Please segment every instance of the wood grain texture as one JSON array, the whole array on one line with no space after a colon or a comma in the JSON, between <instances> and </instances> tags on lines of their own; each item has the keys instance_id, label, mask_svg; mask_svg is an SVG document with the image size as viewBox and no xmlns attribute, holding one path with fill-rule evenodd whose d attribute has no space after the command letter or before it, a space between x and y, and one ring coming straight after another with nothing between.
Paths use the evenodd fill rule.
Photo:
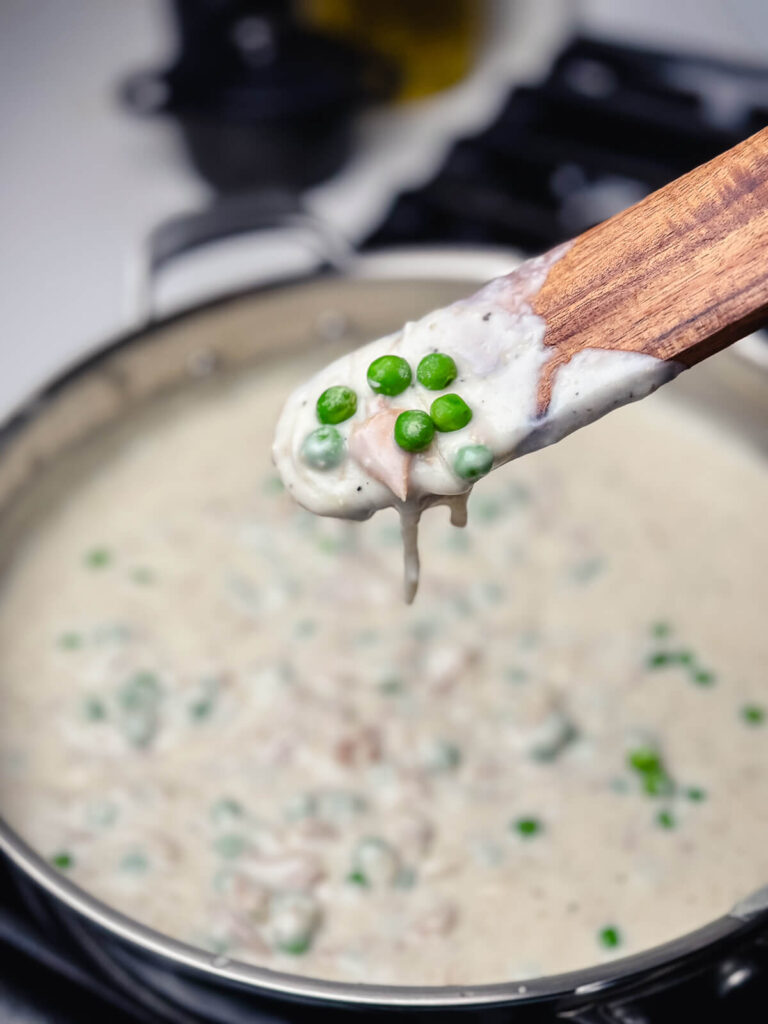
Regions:
<instances>
[{"instance_id":1,"label":"wood grain texture","mask_svg":"<svg viewBox=\"0 0 768 1024\"><path fill-rule=\"evenodd\" d=\"M576 238L562 257L551 267L545 282L531 303L534 311L546 321L545 344L554 350L541 375L538 398L539 413L547 412L556 370L580 351L593 348L642 353L691 365L768 322L768 133L768 128L659 190L632 207Z\"/></svg>"}]
</instances>

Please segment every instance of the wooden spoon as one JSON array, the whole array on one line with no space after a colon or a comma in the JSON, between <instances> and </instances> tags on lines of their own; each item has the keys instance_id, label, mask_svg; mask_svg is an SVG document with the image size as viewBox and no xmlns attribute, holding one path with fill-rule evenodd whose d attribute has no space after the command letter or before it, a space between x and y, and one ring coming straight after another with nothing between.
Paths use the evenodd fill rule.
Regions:
<instances>
[{"instance_id":1,"label":"wooden spoon","mask_svg":"<svg viewBox=\"0 0 768 1024\"><path fill-rule=\"evenodd\" d=\"M417 580L416 525L423 508L450 502L457 522L465 520L465 501L473 480L493 467L554 442L614 408L644 396L688 367L768 321L768 128L602 224L492 282L474 296L425 317L330 364L289 397L277 427L274 453L281 476L295 498L317 514L364 519L380 508L394 505L401 514L406 542L407 596L412 600ZM395 425L403 409L424 417L432 394L409 389L397 402L373 393L365 375L373 359L394 354L414 367L436 345L448 352L462 369L455 385L472 409L466 432L452 426L414 454L396 442ZM344 455L330 466L318 466L302 456L302 446L317 426L316 400L325 389L342 383L360 397L355 420L346 428Z\"/></svg>"},{"instance_id":2,"label":"wooden spoon","mask_svg":"<svg viewBox=\"0 0 768 1024\"><path fill-rule=\"evenodd\" d=\"M545 344L554 350L539 380L538 411L546 414L557 369L585 348L642 353L689 367L747 334L768 321L768 128L657 191L630 208L576 238L549 271L546 280L530 304L546 323Z\"/></svg>"}]
</instances>

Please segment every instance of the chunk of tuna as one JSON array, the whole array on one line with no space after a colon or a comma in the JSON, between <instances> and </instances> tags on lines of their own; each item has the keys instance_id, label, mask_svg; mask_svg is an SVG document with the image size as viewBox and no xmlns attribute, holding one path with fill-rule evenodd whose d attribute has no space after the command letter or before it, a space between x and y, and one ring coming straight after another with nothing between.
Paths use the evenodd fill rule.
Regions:
<instances>
[{"instance_id":1,"label":"chunk of tuna","mask_svg":"<svg viewBox=\"0 0 768 1024\"><path fill-rule=\"evenodd\" d=\"M394 439L394 424L401 410L387 408L380 410L363 422L354 426L350 436L349 445L350 455L365 469L368 474L383 483L402 501L406 501L411 456L397 445Z\"/></svg>"}]
</instances>

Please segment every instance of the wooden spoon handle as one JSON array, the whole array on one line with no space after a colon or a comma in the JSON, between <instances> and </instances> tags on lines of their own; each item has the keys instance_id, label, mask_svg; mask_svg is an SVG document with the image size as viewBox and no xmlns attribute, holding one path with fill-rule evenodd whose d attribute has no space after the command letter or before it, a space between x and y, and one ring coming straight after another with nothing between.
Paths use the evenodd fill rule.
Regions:
<instances>
[{"instance_id":1,"label":"wooden spoon handle","mask_svg":"<svg viewBox=\"0 0 768 1024\"><path fill-rule=\"evenodd\" d=\"M768 320L768 128L657 191L635 205L578 237L554 264L531 306L546 322L545 343L554 351L541 376L538 397L539 412L547 412L556 369L583 349L606 349L647 354L689 366L744 336Z\"/></svg>"}]
</instances>

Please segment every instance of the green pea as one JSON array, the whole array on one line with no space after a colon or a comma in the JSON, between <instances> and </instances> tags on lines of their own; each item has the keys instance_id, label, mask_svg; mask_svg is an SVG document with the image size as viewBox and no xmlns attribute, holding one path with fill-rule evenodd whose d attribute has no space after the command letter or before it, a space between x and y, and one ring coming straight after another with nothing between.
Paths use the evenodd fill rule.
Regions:
<instances>
[{"instance_id":1,"label":"green pea","mask_svg":"<svg viewBox=\"0 0 768 1024\"><path fill-rule=\"evenodd\" d=\"M605 568L605 560L599 556L593 556L580 562L573 567L570 572L570 577L573 582L580 584L586 584L599 575Z\"/></svg>"},{"instance_id":2,"label":"green pea","mask_svg":"<svg viewBox=\"0 0 768 1024\"><path fill-rule=\"evenodd\" d=\"M285 893L274 895L270 908L270 936L276 949L286 954L299 955L306 953L311 946L316 933L322 922L321 910L316 900L306 893Z\"/></svg>"},{"instance_id":3,"label":"green pea","mask_svg":"<svg viewBox=\"0 0 768 1024\"><path fill-rule=\"evenodd\" d=\"M159 729L159 720L157 710L153 704L129 710L122 715L119 721L119 728L128 743L137 748L144 748L149 746L153 741Z\"/></svg>"},{"instance_id":4,"label":"green pea","mask_svg":"<svg viewBox=\"0 0 768 1024\"><path fill-rule=\"evenodd\" d=\"M369 628L358 631L354 636L354 644L362 646L369 646L376 645L380 639L380 634L378 630Z\"/></svg>"},{"instance_id":5,"label":"green pea","mask_svg":"<svg viewBox=\"0 0 768 1024\"><path fill-rule=\"evenodd\" d=\"M462 759L462 753L460 748L456 743L442 739L435 742L424 754L424 767L428 770L437 774L454 772L460 767Z\"/></svg>"},{"instance_id":6,"label":"green pea","mask_svg":"<svg viewBox=\"0 0 768 1024\"><path fill-rule=\"evenodd\" d=\"M149 746L160 727L159 708L162 696L160 684L156 675L149 671L141 671L136 673L123 684L117 693L118 715L118 726L129 743L138 748Z\"/></svg>"},{"instance_id":7,"label":"green pea","mask_svg":"<svg viewBox=\"0 0 768 1024\"><path fill-rule=\"evenodd\" d=\"M697 669L693 675L693 679L696 684L703 686L711 685L715 680L715 676L713 672L703 669Z\"/></svg>"},{"instance_id":8,"label":"green pea","mask_svg":"<svg viewBox=\"0 0 768 1024\"><path fill-rule=\"evenodd\" d=\"M189 717L196 721L203 721L209 718L215 709L216 702L220 688L220 683L218 678L214 676L206 676L201 679L195 689L193 698L188 705Z\"/></svg>"},{"instance_id":9,"label":"green pea","mask_svg":"<svg viewBox=\"0 0 768 1024\"><path fill-rule=\"evenodd\" d=\"M649 657L647 663L648 667L652 669L667 667L673 665L680 665L689 666L693 665L695 660L692 652L685 650L678 651L661 651L653 652Z\"/></svg>"},{"instance_id":10,"label":"green pea","mask_svg":"<svg viewBox=\"0 0 768 1024\"><path fill-rule=\"evenodd\" d=\"M662 770L660 755L656 750L650 747L641 747L630 751L627 756L627 760L630 767L641 773L655 773Z\"/></svg>"},{"instance_id":11,"label":"green pea","mask_svg":"<svg viewBox=\"0 0 768 1024\"><path fill-rule=\"evenodd\" d=\"M460 449L455 457L453 467L456 474L463 479L474 481L484 476L491 470L493 462L493 454L487 446L480 444L466 446Z\"/></svg>"},{"instance_id":12,"label":"green pea","mask_svg":"<svg viewBox=\"0 0 768 1024\"><path fill-rule=\"evenodd\" d=\"M361 795L353 791L342 789L331 788L321 791L316 794L317 813L320 818L330 822L341 823L352 820L367 810L367 803Z\"/></svg>"},{"instance_id":13,"label":"green pea","mask_svg":"<svg viewBox=\"0 0 768 1024\"><path fill-rule=\"evenodd\" d=\"M744 721L750 725L763 725L765 718L765 709L758 705L747 705L742 708L741 714Z\"/></svg>"},{"instance_id":14,"label":"green pea","mask_svg":"<svg viewBox=\"0 0 768 1024\"><path fill-rule=\"evenodd\" d=\"M67 851L59 851L50 858L52 865L60 870L67 870L73 867L75 862L73 855Z\"/></svg>"},{"instance_id":15,"label":"green pea","mask_svg":"<svg viewBox=\"0 0 768 1024\"><path fill-rule=\"evenodd\" d=\"M82 709L83 715L85 719L92 722L103 721L107 715L107 710L104 702L97 697L93 696L87 696L83 702Z\"/></svg>"},{"instance_id":16,"label":"green pea","mask_svg":"<svg viewBox=\"0 0 768 1024\"><path fill-rule=\"evenodd\" d=\"M448 386L457 376L457 368L453 359L448 355L441 353L431 353L423 358L417 366L417 379L425 387L431 390L441 390Z\"/></svg>"},{"instance_id":17,"label":"green pea","mask_svg":"<svg viewBox=\"0 0 768 1024\"><path fill-rule=\"evenodd\" d=\"M121 688L118 694L118 700L121 707L127 711L139 710L156 704L160 696L160 685L157 675L150 671L139 671L132 676Z\"/></svg>"},{"instance_id":18,"label":"green pea","mask_svg":"<svg viewBox=\"0 0 768 1024\"><path fill-rule=\"evenodd\" d=\"M350 875L361 875L364 882L359 880L354 883L369 885L376 887L393 884L401 866L398 851L383 838L375 836L361 839L353 851Z\"/></svg>"},{"instance_id":19,"label":"green pea","mask_svg":"<svg viewBox=\"0 0 768 1024\"><path fill-rule=\"evenodd\" d=\"M308 434L301 447L301 455L307 464L316 469L325 470L333 468L340 464L344 457L344 442L338 431L332 426L327 425L316 429Z\"/></svg>"},{"instance_id":20,"label":"green pea","mask_svg":"<svg viewBox=\"0 0 768 1024\"><path fill-rule=\"evenodd\" d=\"M618 947L621 943L621 935L618 929L614 926L605 926L598 934L599 941L602 946L607 949L612 949Z\"/></svg>"},{"instance_id":21,"label":"green pea","mask_svg":"<svg viewBox=\"0 0 768 1024\"><path fill-rule=\"evenodd\" d=\"M355 391L343 385L337 385L326 389L318 398L316 408L319 421L324 424L337 424L350 418L357 410L357 397Z\"/></svg>"},{"instance_id":22,"label":"green pea","mask_svg":"<svg viewBox=\"0 0 768 1024\"><path fill-rule=\"evenodd\" d=\"M380 693L387 696L401 696L406 690L406 686L402 679L394 677L388 677L379 682L377 688Z\"/></svg>"},{"instance_id":23,"label":"green pea","mask_svg":"<svg viewBox=\"0 0 768 1024\"><path fill-rule=\"evenodd\" d=\"M272 474L263 480L262 489L264 493L274 495L282 494L285 490L285 486L279 476Z\"/></svg>"},{"instance_id":24,"label":"green pea","mask_svg":"<svg viewBox=\"0 0 768 1024\"><path fill-rule=\"evenodd\" d=\"M435 427L429 415L421 410L409 410L400 414L395 422L394 433L395 440L400 447L409 452L419 452L425 450L431 443L434 437Z\"/></svg>"},{"instance_id":25,"label":"green pea","mask_svg":"<svg viewBox=\"0 0 768 1024\"><path fill-rule=\"evenodd\" d=\"M244 818L245 811L241 803L233 798L223 797L218 800L211 806L210 815L212 823L217 827L230 826L235 822L239 821Z\"/></svg>"},{"instance_id":26,"label":"green pea","mask_svg":"<svg viewBox=\"0 0 768 1024\"><path fill-rule=\"evenodd\" d=\"M448 394L439 397L431 404L430 413L436 428L442 432L450 432L461 429L467 425L472 418L472 412L470 408L458 394Z\"/></svg>"},{"instance_id":27,"label":"green pea","mask_svg":"<svg viewBox=\"0 0 768 1024\"><path fill-rule=\"evenodd\" d=\"M347 883L358 886L362 888L368 888L370 883L364 873L359 870L353 870L348 873L346 877Z\"/></svg>"},{"instance_id":28,"label":"green pea","mask_svg":"<svg viewBox=\"0 0 768 1024\"><path fill-rule=\"evenodd\" d=\"M380 529L378 535L380 543L387 546L399 546L402 542L402 533L399 525L386 525Z\"/></svg>"},{"instance_id":29,"label":"green pea","mask_svg":"<svg viewBox=\"0 0 768 1024\"><path fill-rule=\"evenodd\" d=\"M126 873L135 874L141 874L147 871L149 866L149 861L145 853L139 850L127 852L120 861L120 869Z\"/></svg>"},{"instance_id":30,"label":"green pea","mask_svg":"<svg viewBox=\"0 0 768 1024\"><path fill-rule=\"evenodd\" d=\"M139 585L151 585L155 580L155 574L149 567L140 566L133 569L130 574L131 581Z\"/></svg>"},{"instance_id":31,"label":"green pea","mask_svg":"<svg viewBox=\"0 0 768 1024\"><path fill-rule=\"evenodd\" d=\"M230 943L225 938L214 935L201 939L201 943L204 949L219 956L225 954L230 948Z\"/></svg>"},{"instance_id":32,"label":"green pea","mask_svg":"<svg viewBox=\"0 0 768 1024\"><path fill-rule=\"evenodd\" d=\"M294 955L303 955L308 951L312 943L312 937L308 935L297 939L280 942L277 945L279 950L285 954Z\"/></svg>"},{"instance_id":33,"label":"green pea","mask_svg":"<svg viewBox=\"0 0 768 1024\"><path fill-rule=\"evenodd\" d=\"M212 700L205 699L201 699L194 702L189 705L189 714L192 719L198 721L202 721L210 717L213 711L214 706Z\"/></svg>"},{"instance_id":34,"label":"green pea","mask_svg":"<svg viewBox=\"0 0 768 1024\"><path fill-rule=\"evenodd\" d=\"M575 723L561 711L555 708L544 720L534 732L533 741L529 748L529 754L532 759L545 763L554 761L570 747L579 737L579 731Z\"/></svg>"},{"instance_id":35,"label":"green pea","mask_svg":"<svg viewBox=\"0 0 768 1024\"><path fill-rule=\"evenodd\" d=\"M543 828L542 824L539 819L532 817L524 817L516 820L512 826L522 838L530 838L540 833Z\"/></svg>"},{"instance_id":36,"label":"green pea","mask_svg":"<svg viewBox=\"0 0 768 1024\"><path fill-rule=\"evenodd\" d=\"M417 877L415 870L409 867L403 867L398 872L393 883L396 888L406 890L411 889L416 885Z\"/></svg>"},{"instance_id":37,"label":"green pea","mask_svg":"<svg viewBox=\"0 0 768 1024\"><path fill-rule=\"evenodd\" d=\"M300 793L294 795L288 800L283 809L283 813L286 820L293 822L300 821L316 816L317 812L317 799L315 795L311 793Z\"/></svg>"},{"instance_id":38,"label":"green pea","mask_svg":"<svg viewBox=\"0 0 768 1024\"><path fill-rule=\"evenodd\" d=\"M65 650L75 650L81 648L83 645L83 639L80 633L73 632L66 632L61 635L58 640L58 646Z\"/></svg>"},{"instance_id":39,"label":"green pea","mask_svg":"<svg viewBox=\"0 0 768 1024\"><path fill-rule=\"evenodd\" d=\"M244 852L247 846L247 842L244 836L236 833L228 833L218 837L214 840L213 847L216 853L223 858L230 859L238 857Z\"/></svg>"},{"instance_id":40,"label":"green pea","mask_svg":"<svg viewBox=\"0 0 768 1024\"><path fill-rule=\"evenodd\" d=\"M453 529L445 540L444 547L453 552L460 553L466 553L471 549L472 543L470 534L460 529ZM458 614L466 615L470 614L472 610L471 602L462 594L458 594L454 603Z\"/></svg>"},{"instance_id":41,"label":"green pea","mask_svg":"<svg viewBox=\"0 0 768 1024\"><path fill-rule=\"evenodd\" d=\"M485 522L494 522L504 515L505 511L505 507L502 502L495 498L485 498L473 500L472 515Z\"/></svg>"},{"instance_id":42,"label":"green pea","mask_svg":"<svg viewBox=\"0 0 768 1024\"><path fill-rule=\"evenodd\" d=\"M674 783L663 768L656 772L649 772L642 775L642 784L644 792L648 795L653 796L671 795L674 791L675 787Z\"/></svg>"},{"instance_id":43,"label":"green pea","mask_svg":"<svg viewBox=\"0 0 768 1024\"><path fill-rule=\"evenodd\" d=\"M368 384L374 392L390 396L394 396L403 392L412 383L412 371L407 361L399 356L391 355L383 355L372 362L369 367L367 373Z\"/></svg>"},{"instance_id":44,"label":"green pea","mask_svg":"<svg viewBox=\"0 0 768 1024\"><path fill-rule=\"evenodd\" d=\"M123 644L132 639L132 628L122 623L106 623L96 626L92 631L91 636L94 643L99 644Z\"/></svg>"},{"instance_id":45,"label":"green pea","mask_svg":"<svg viewBox=\"0 0 768 1024\"><path fill-rule=\"evenodd\" d=\"M92 568L102 568L107 566L111 560L111 554L109 550L100 547L89 550L84 556L84 561L87 567Z\"/></svg>"},{"instance_id":46,"label":"green pea","mask_svg":"<svg viewBox=\"0 0 768 1024\"><path fill-rule=\"evenodd\" d=\"M99 800L91 803L87 806L85 814L87 824L92 827L99 828L104 828L114 824L119 814L118 807L113 803L107 800Z\"/></svg>"},{"instance_id":47,"label":"green pea","mask_svg":"<svg viewBox=\"0 0 768 1024\"><path fill-rule=\"evenodd\" d=\"M651 747L640 747L630 751L627 756L627 763L640 777L644 792L651 796L668 795L672 793L675 786L664 765L658 751Z\"/></svg>"}]
</instances>

